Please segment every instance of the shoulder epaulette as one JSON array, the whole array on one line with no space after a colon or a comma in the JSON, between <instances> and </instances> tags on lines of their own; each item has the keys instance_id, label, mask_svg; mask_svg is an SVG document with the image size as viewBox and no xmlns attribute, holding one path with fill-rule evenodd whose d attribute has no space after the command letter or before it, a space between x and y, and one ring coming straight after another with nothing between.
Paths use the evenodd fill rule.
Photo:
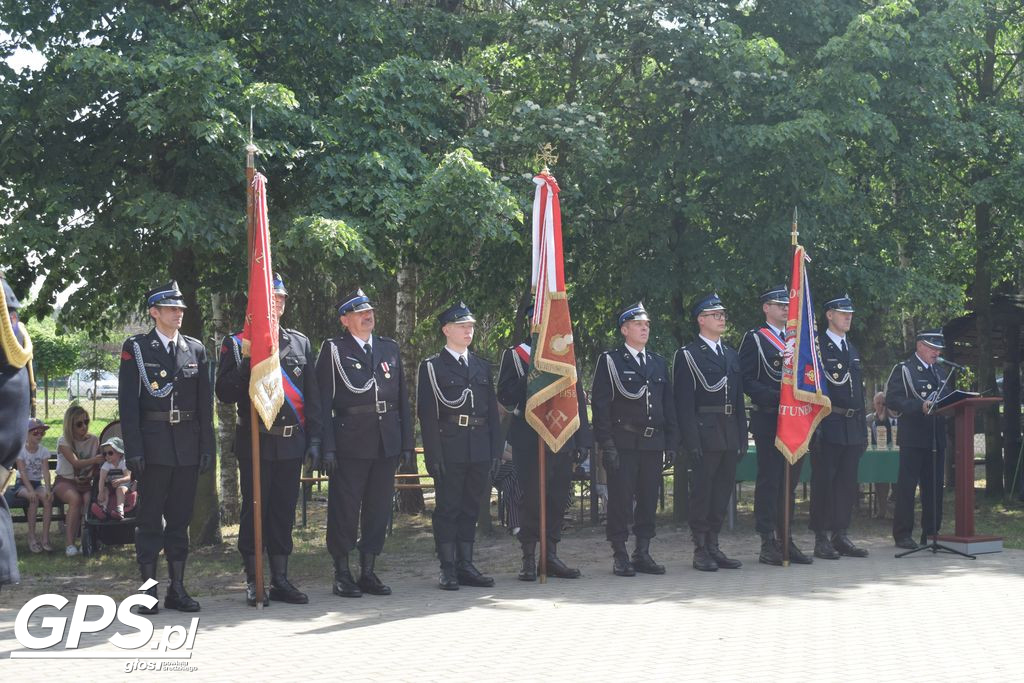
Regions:
<instances>
[{"instance_id":1,"label":"shoulder epaulette","mask_svg":"<svg viewBox=\"0 0 1024 683\"><path fill-rule=\"evenodd\" d=\"M293 335L304 338L308 339L308 337L299 331L291 328L284 328L286 332Z\"/></svg>"},{"instance_id":2,"label":"shoulder epaulette","mask_svg":"<svg viewBox=\"0 0 1024 683\"><path fill-rule=\"evenodd\" d=\"M186 335L182 334L181 336L184 340L193 342L197 344L202 345L202 343L199 339Z\"/></svg>"}]
</instances>

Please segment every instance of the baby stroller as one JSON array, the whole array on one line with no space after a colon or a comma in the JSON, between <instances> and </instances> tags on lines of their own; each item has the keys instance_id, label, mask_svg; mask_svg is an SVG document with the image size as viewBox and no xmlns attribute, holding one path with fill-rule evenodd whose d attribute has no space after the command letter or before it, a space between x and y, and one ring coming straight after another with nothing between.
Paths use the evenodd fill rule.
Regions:
<instances>
[{"instance_id":1,"label":"baby stroller","mask_svg":"<svg viewBox=\"0 0 1024 683\"><path fill-rule=\"evenodd\" d=\"M98 478L93 481L92 498L93 503L86 512L82 540L82 554L88 556L100 551L105 546L110 546L134 544L135 538L135 512L137 505L130 508L126 505L124 519L113 519L102 511L98 516L93 508L99 506L94 502L98 500ZM114 436L121 436L121 430L119 421L114 421L105 427L100 436L101 443Z\"/></svg>"}]
</instances>

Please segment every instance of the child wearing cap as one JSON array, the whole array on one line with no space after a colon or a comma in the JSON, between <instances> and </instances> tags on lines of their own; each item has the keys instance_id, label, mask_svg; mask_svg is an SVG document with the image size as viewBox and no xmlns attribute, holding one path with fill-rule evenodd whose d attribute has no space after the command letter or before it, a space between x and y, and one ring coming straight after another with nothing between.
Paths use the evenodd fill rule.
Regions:
<instances>
[{"instance_id":1,"label":"child wearing cap","mask_svg":"<svg viewBox=\"0 0 1024 683\"><path fill-rule=\"evenodd\" d=\"M101 454L104 458L105 462L100 468L97 501L97 506L92 507L94 514L101 519L106 518L108 509L112 519L120 520L124 518L126 500L131 486L131 473L125 462L123 440L118 437L113 437L101 444ZM110 496L112 492L116 502L114 509L110 510Z\"/></svg>"},{"instance_id":2,"label":"child wearing cap","mask_svg":"<svg viewBox=\"0 0 1024 683\"><path fill-rule=\"evenodd\" d=\"M49 426L37 418L30 418L27 439L17 459L18 480L14 489L14 495L28 501L27 517L28 523L28 542L31 552L52 551L49 538L53 499L48 462L52 455L48 449L40 443ZM36 535L36 517L39 504L43 505L43 526L41 544Z\"/></svg>"}]
</instances>

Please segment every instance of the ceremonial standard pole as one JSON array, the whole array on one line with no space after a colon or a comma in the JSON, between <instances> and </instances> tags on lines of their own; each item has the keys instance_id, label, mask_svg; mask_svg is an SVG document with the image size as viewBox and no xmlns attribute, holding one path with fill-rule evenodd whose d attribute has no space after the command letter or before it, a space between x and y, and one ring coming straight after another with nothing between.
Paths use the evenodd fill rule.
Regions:
<instances>
[{"instance_id":1,"label":"ceremonial standard pole","mask_svg":"<svg viewBox=\"0 0 1024 683\"><path fill-rule=\"evenodd\" d=\"M783 567L790 566L789 553L790 523L791 473L792 464L784 457L785 462L784 467L784 489L783 522L783 537L780 541L782 548ZM791 234L791 244L795 251L798 243L798 212L796 207L794 207Z\"/></svg>"},{"instance_id":2,"label":"ceremonial standard pole","mask_svg":"<svg viewBox=\"0 0 1024 683\"><path fill-rule=\"evenodd\" d=\"M258 420L255 404L250 398L250 431L253 485L252 491L253 509L254 543L256 553L255 572L257 609L262 610L265 598L264 591L263 553L260 470L260 448ZM250 141L246 148L246 181L247 241L247 262L249 266L249 275L247 282L251 280L251 257L254 234L254 214L255 208L253 182L255 174L254 157L257 149L252 140L252 127L250 122Z\"/></svg>"}]
</instances>

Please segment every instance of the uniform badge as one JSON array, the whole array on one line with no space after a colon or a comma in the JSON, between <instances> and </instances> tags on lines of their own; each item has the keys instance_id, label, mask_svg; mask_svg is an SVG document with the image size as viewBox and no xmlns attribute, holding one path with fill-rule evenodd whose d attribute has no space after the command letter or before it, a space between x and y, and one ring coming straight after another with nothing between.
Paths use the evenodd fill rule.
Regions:
<instances>
[{"instance_id":1,"label":"uniform badge","mask_svg":"<svg viewBox=\"0 0 1024 683\"><path fill-rule=\"evenodd\" d=\"M921 397L924 398L927 396L927 392L926 391L922 391L921 393Z\"/></svg>"},{"instance_id":2,"label":"uniform badge","mask_svg":"<svg viewBox=\"0 0 1024 683\"><path fill-rule=\"evenodd\" d=\"M157 381L152 381L150 385L150 387L154 390L155 390L159 389L159 385Z\"/></svg>"},{"instance_id":3,"label":"uniform badge","mask_svg":"<svg viewBox=\"0 0 1024 683\"><path fill-rule=\"evenodd\" d=\"M931 384L930 383L926 385L926 388L930 390L931 389L933 388Z\"/></svg>"},{"instance_id":4,"label":"uniform badge","mask_svg":"<svg viewBox=\"0 0 1024 683\"><path fill-rule=\"evenodd\" d=\"M920 372L923 371L923 367L919 366L917 366L917 370Z\"/></svg>"},{"instance_id":5,"label":"uniform badge","mask_svg":"<svg viewBox=\"0 0 1024 683\"><path fill-rule=\"evenodd\" d=\"M355 365L356 370L357 369L361 369L361 364L357 362Z\"/></svg>"},{"instance_id":6,"label":"uniform badge","mask_svg":"<svg viewBox=\"0 0 1024 683\"><path fill-rule=\"evenodd\" d=\"M302 370L301 366L295 366L293 372L296 377L301 376L302 372Z\"/></svg>"},{"instance_id":7,"label":"uniform badge","mask_svg":"<svg viewBox=\"0 0 1024 683\"><path fill-rule=\"evenodd\" d=\"M152 339L154 340L151 340L151 347L154 348L160 348L161 344L156 339Z\"/></svg>"},{"instance_id":8,"label":"uniform badge","mask_svg":"<svg viewBox=\"0 0 1024 683\"><path fill-rule=\"evenodd\" d=\"M835 379L839 379L839 373L833 373L833 378Z\"/></svg>"},{"instance_id":9,"label":"uniform badge","mask_svg":"<svg viewBox=\"0 0 1024 683\"><path fill-rule=\"evenodd\" d=\"M839 369L842 369L843 367L842 363L837 363L836 367Z\"/></svg>"},{"instance_id":10,"label":"uniform badge","mask_svg":"<svg viewBox=\"0 0 1024 683\"><path fill-rule=\"evenodd\" d=\"M167 376L167 374L166 370L161 370L159 374L163 378Z\"/></svg>"}]
</instances>

